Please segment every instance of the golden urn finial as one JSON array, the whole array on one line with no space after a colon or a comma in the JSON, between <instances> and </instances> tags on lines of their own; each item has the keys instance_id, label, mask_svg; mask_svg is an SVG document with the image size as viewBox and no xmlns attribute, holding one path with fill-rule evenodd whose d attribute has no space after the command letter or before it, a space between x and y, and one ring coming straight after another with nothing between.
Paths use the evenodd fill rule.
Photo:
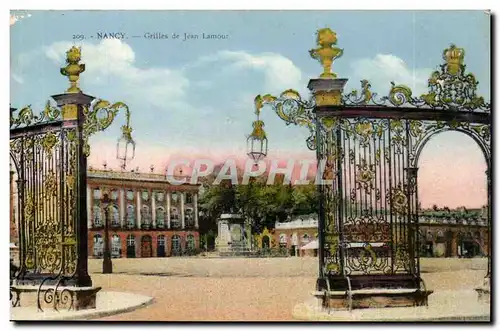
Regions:
<instances>
[{"instance_id":1,"label":"golden urn finial","mask_svg":"<svg viewBox=\"0 0 500 331\"><path fill-rule=\"evenodd\" d=\"M446 61L447 65L447 72L452 75L454 75L458 74L460 70L463 63L465 52L463 48L458 48L453 44L451 44L449 48L445 49L443 52L443 59Z\"/></svg>"},{"instance_id":2,"label":"golden urn finial","mask_svg":"<svg viewBox=\"0 0 500 331\"><path fill-rule=\"evenodd\" d=\"M319 47L315 49L309 51L311 57L319 61L322 65L324 69L323 73L320 76L320 78L335 78L338 76L330 71L334 60L342 56L344 50L334 46L337 42L337 38L336 33L329 28L324 28L317 31L317 40L316 42Z\"/></svg>"},{"instance_id":3,"label":"golden urn finial","mask_svg":"<svg viewBox=\"0 0 500 331\"><path fill-rule=\"evenodd\" d=\"M66 52L66 60L67 66L61 69L60 71L62 75L67 76L70 82L70 86L66 92L71 93L82 93L78 86L79 75L85 71L85 64L78 64L81 59L81 48L73 46L71 49Z\"/></svg>"}]
</instances>

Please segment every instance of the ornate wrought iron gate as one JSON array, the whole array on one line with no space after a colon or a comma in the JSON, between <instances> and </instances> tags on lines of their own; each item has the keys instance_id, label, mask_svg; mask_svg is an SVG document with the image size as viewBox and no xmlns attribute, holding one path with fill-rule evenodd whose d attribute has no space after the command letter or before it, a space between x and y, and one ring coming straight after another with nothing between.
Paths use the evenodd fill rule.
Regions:
<instances>
[{"instance_id":1,"label":"ornate wrought iron gate","mask_svg":"<svg viewBox=\"0 0 500 331\"><path fill-rule=\"evenodd\" d=\"M92 287L92 282L87 270L88 246L87 233L87 189L86 185L87 161L90 150L88 143L89 136L110 126L119 110L126 109L127 123L122 128L123 138L126 143L133 143L131 135L132 130L129 125L130 113L127 106L120 102L113 104L82 93L77 84L80 74L86 68L80 62L80 48L73 47L67 53L67 66L61 69L61 73L69 77L71 85L67 93L52 96L58 106L52 106L49 100L40 115L35 115L29 105L15 114L16 109L10 107L10 155L17 177L17 206L19 241L19 269L16 273L11 288L11 299L14 306L19 305L20 293L33 291L31 287L37 287L37 305L40 310L42 302L52 303L55 309L61 306L78 309L92 301L87 297L78 302L82 289ZM93 301L95 309L95 293L99 289L93 289L84 295L94 295ZM75 288L80 288L77 296Z\"/></svg>"},{"instance_id":2,"label":"ornate wrought iron gate","mask_svg":"<svg viewBox=\"0 0 500 331\"><path fill-rule=\"evenodd\" d=\"M428 79L429 92L416 98L408 86L392 84L389 95L380 97L371 91L368 80L361 81L362 91L342 94L347 79L339 79L330 71L333 60L341 56L344 51L334 46L338 40L334 32L326 28L318 31L318 48L310 51L313 57L319 59L325 70L320 79L311 79L308 86L314 97L305 101L295 90L286 90L278 98L268 94L255 99L256 113L259 117L263 104L270 103L280 118L287 123L307 127L312 135L307 140L307 146L317 152L318 170L323 181L319 186L320 197L319 216L319 267L318 290L352 290L364 288L420 288L419 241L418 159L425 144L434 135L447 130L463 132L477 142L484 155L487 167L488 207L488 221L491 225L491 120L491 106L475 93L478 83L472 73L465 73L464 50L452 45L443 52L444 63ZM491 269L491 238L489 248L488 277Z\"/></svg>"}]
</instances>

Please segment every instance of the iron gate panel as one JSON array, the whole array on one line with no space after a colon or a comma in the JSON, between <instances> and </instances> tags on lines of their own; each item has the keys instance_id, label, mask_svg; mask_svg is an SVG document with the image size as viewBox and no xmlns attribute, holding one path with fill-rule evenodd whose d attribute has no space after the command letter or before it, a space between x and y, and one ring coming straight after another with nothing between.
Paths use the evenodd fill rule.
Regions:
<instances>
[{"instance_id":1,"label":"iron gate panel","mask_svg":"<svg viewBox=\"0 0 500 331\"><path fill-rule=\"evenodd\" d=\"M399 273L414 274L418 265L413 259L411 253L416 242L412 237L417 225L411 211L415 209L411 205L415 204L414 191L408 184L408 177L413 174L409 170L409 147L407 129L408 122L403 120L356 118L351 119L319 116L320 132L318 139L318 157L325 162L324 180L333 180L332 184L322 185L325 210L325 275L345 275L394 274Z\"/></svg>"},{"instance_id":2,"label":"iron gate panel","mask_svg":"<svg viewBox=\"0 0 500 331\"><path fill-rule=\"evenodd\" d=\"M20 250L20 271L16 280L18 284L38 284L42 281L48 284L73 277L77 270L78 259L77 252L77 239L78 231L76 202L77 198L77 127L76 122L64 122L59 120L25 126L11 131L10 154L17 172L18 198L19 232L21 245Z\"/></svg>"}]
</instances>

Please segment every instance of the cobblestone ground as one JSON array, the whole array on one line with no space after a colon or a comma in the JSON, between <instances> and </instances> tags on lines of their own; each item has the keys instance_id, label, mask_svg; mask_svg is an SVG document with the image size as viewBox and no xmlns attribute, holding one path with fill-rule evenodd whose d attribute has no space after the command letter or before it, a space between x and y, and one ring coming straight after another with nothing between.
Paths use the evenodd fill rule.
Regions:
<instances>
[{"instance_id":1,"label":"cobblestone ground","mask_svg":"<svg viewBox=\"0 0 500 331\"><path fill-rule=\"evenodd\" d=\"M283 321L292 320L292 310L295 305L310 298L309 292L314 289L318 269L317 258L271 258L267 259L247 258L153 258L149 259L123 259L113 260L114 274L110 275L100 274L102 260L89 260L89 266L95 286L102 286L104 290L136 293L154 297L154 304L131 312L103 318L100 320L143 321ZM436 290L472 289L481 283L486 273L487 259L421 259L422 275L428 289Z\"/></svg>"}]
</instances>

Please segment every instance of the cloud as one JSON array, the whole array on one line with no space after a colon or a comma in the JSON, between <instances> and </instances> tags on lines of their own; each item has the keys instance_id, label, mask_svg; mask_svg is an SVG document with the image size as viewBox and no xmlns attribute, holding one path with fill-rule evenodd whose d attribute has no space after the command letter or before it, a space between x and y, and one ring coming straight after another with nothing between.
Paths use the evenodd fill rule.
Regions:
<instances>
[{"instance_id":1,"label":"cloud","mask_svg":"<svg viewBox=\"0 0 500 331\"><path fill-rule=\"evenodd\" d=\"M394 81L396 85L401 84L406 85L412 89L414 95L418 96L427 91L427 81L434 69L424 68L409 68L403 59L391 54L378 54L373 58L365 58L353 61L351 64L352 73L350 76L350 82L353 88L359 88L358 82L363 79L369 80L373 91L381 95L387 95L390 89L390 82Z\"/></svg>"},{"instance_id":2,"label":"cloud","mask_svg":"<svg viewBox=\"0 0 500 331\"><path fill-rule=\"evenodd\" d=\"M82 48L82 57L86 66L86 74L82 76L82 84L115 86L120 90L124 97L138 99L157 107L164 107L167 102L172 106L185 98L186 90L189 86L189 81L181 71L164 67L140 68L135 64L136 56L132 48L126 43L116 39L108 39L96 44L83 43ZM57 64L64 63L65 53L73 44L69 42L56 42L44 49L45 56Z\"/></svg>"},{"instance_id":3,"label":"cloud","mask_svg":"<svg viewBox=\"0 0 500 331\"><path fill-rule=\"evenodd\" d=\"M302 80L302 74L300 69L289 59L281 54L271 53L252 54L242 51L234 51L224 50L211 55L201 57L194 63L186 68L202 66L213 64L216 62L224 62L221 66L226 73L236 73L248 70L257 71L263 74L264 78L262 89L268 92L275 93L280 92L291 87L296 87L301 86Z\"/></svg>"}]
</instances>

